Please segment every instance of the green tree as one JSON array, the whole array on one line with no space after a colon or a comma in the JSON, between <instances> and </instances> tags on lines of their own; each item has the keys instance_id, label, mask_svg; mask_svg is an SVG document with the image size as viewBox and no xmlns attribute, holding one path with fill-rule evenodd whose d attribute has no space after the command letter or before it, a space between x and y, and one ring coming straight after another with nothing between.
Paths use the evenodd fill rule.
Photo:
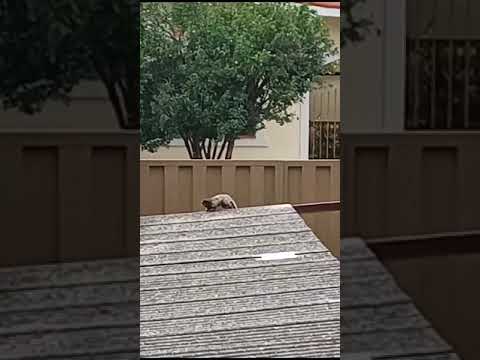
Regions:
<instances>
[{"instance_id":1,"label":"green tree","mask_svg":"<svg viewBox=\"0 0 480 360\"><path fill-rule=\"evenodd\" d=\"M141 143L146 150L155 151L162 145L167 145L175 138L182 138L191 158L231 158L236 138L246 132L252 133L264 129L266 121L274 121L282 125L292 120L292 115L288 111L291 105L301 100L313 82L317 81L330 70L325 64L327 57L335 52L324 20L307 7L281 3L144 3L141 8L140 46L141 64L140 100L141 104Z\"/></svg>"},{"instance_id":2,"label":"green tree","mask_svg":"<svg viewBox=\"0 0 480 360\"><path fill-rule=\"evenodd\" d=\"M139 3L133 0L74 0L40 1L18 0L16 1L0 1L0 85L0 95L4 108L17 108L29 114L41 111L47 100L61 100L68 103L70 91L80 82L87 79L99 79L105 86L119 124L123 128L139 128L139 80L138 51Z\"/></svg>"},{"instance_id":3,"label":"green tree","mask_svg":"<svg viewBox=\"0 0 480 360\"><path fill-rule=\"evenodd\" d=\"M357 6L365 3L365 0L342 0L341 5L341 45L342 47L349 43L357 43L363 41L368 33L369 33L373 25L373 23L370 19L356 15L354 13ZM378 34L379 30L380 29L376 28Z\"/></svg>"}]
</instances>

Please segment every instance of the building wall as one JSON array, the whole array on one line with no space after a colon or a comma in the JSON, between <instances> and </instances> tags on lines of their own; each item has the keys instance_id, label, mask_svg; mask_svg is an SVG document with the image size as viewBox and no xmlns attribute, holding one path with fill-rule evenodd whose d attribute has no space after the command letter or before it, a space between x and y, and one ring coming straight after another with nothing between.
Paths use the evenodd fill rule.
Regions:
<instances>
[{"instance_id":1,"label":"building wall","mask_svg":"<svg viewBox=\"0 0 480 360\"><path fill-rule=\"evenodd\" d=\"M71 95L72 99L69 105L56 101L48 101L41 112L30 115L20 112L15 109L1 112L0 130L6 131L23 130L27 129L30 131L48 131L52 130L59 131L105 131L120 130L103 84L99 82L90 81L86 81L74 88Z\"/></svg>"},{"instance_id":2,"label":"building wall","mask_svg":"<svg viewBox=\"0 0 480 360\"><path fill-rule=\"evenodd\" d=\"M325 17L325 20L330 32L330 35L334 42L336 46L336 47L340 49L340 19L337 17Z\"/></svg>"},{"instance_id":3,"label":"building wall","mask_svg":"<svg viewBox=\"0 0 480 360\"><path fill-rule=\"evenodd\" d=\"M384 101L383 70L383 38L372 32L364 41L354 44L347 44L342 50L341 64L342 70L342 77L341 81L342 91L341 105L342 109L342 133L375 132L382 130L382 105ZM355 15L370 18L381 30L383 26L384 0L368 0L365 6L361 4L356 7Z\"/></svg>"}]
</instances>

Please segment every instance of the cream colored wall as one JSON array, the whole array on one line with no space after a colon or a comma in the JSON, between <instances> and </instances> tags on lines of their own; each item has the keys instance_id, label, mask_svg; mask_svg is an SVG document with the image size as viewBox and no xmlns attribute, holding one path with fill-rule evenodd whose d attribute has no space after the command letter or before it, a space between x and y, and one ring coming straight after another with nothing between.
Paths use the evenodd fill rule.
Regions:
<instances>
[{"instance_id":1,"label":"cream colored wall","mask_svg":"<svg viewBox=\"0 0 480 360\"><path fill-rule=\"evenodd\" d=\"M330 32L330 35L334 42L337 48L340 48L340 19L337 17L325 17L325 20Z\"/></svg>"},{"instance_id":2,"label":"cream colored wall","mask_svg":"<svg viewBox=\"0 0 480 360\"><path fill-rule=\"evenodd\" d=\"M38 131L50 130L63 131L103 131L112 131L112 129L119 129L112 107L109 101L103 83L91 81L86 81L76 87L71 94L72 100L69 105L56 101L48 101L42 111L33 115L29 115L15 110L0 111L0 129L6 131L15 131L19 130Z\"/></svg>"},{"instance_id":3,"label":"cream colored wall","mask_svg":"<svg viewBox=\"0 0 480 360\"><path fill-rule=\"evenodd\" d=\"M354 45L347 43L342 50L341 66L343 79L347 79L348 85L342 88L342 98L349 106L342 107L342 133L351 133L375 131L381 130L382 112L382 103L384 98L383 77L382 71L383 65L383 39L372 31L365 40ZM360 4L353 9L356 16L370 18L378 27L383 28L384 0L368 0L365 5Z\"/></svg>"}]
</instances>

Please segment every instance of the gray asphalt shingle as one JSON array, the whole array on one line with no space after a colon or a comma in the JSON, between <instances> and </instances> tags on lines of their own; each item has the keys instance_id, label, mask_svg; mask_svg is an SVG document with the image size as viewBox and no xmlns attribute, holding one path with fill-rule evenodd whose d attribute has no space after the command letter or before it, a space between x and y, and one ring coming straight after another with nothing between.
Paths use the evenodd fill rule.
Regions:
<instances>
[{"instance_id":1,"label":"gray asphalt shingle","mask_svg":"<svg viewBox=\"0 0 480 360\"><path fill-rule=\"evenodd\" d=\"M370 360L390 359L395 360L459 360L452 348L432 327L415 306L412 300L399 288L394 279L366 245L362 239L356 238L341 239L341 349L342 355L348 355L347 359Z\"/></svg>"},{"instance_id":2,"label":"gray asphalt shingle","mask_svg":"<svg viewBox=\"0 0 480 360\"><path fill-rule=\"evenodd\" d=\"M0 359L68 359L113 360L127 360L138 359L139 343L138 329L139 325L139 290L138 257L129 259L96 261L34 266L11 267L0 269Z\"/></svg>"},{"instance_id":3,"label":"gray asphalt shingle","mask_svg":"<svg viewBox=\"0 0 480 360\"><path fill-rule=\"evenodd\" d=\"M263 356L286 357L291 356L340 357L340 263L314 235L291 205L274 205L216 212L143 217L141 224L141 355L156 357L188 356L202 357L245 356L252 357ZM296 258L273 260L258 260L261 253L294 252L301 255Z\"/></svg>"}]
</instances>

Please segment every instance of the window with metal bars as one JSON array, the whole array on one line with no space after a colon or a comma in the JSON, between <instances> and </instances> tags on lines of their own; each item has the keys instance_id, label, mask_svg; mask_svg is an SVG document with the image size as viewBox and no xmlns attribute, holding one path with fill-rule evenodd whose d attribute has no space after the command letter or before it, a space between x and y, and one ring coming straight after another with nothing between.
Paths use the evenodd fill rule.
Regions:
<instances>
[{"instance_id":1,"label":"window with metal bars","mask_svg":"<svg viewBox=\"0 0 480 360\"><path fill-rule=\"evenodd\" d=\"M330 76L325 76L321 84L315 84L312 88L309 95L310 99L309 104L310 104L309 115L310 119L309 130L309 159L336 159L340 158L340 75L334 75Z\"/></svg>"},{"instance_id":2,"label":"window with metal bars","mask_svg":"<svg viewBox=\"0 0 480 360\"><path fill-rule=\"evenodd\" d=\"M480 94L479 90L480 78L480 40L433 38L424 39L420 38L407 38L407 48L406 125L407 129L480 129Z\"/></svg>"},{"instance_id":3,"label":"window with metal bars","mask_svg":"<svg viewBox=\"0 0 480 360\"><path fill-rule=\"evenodd\" d=\"M480 129L480 24L473 13L480 11L480 2L471 0L456 1L450 0L407 0L406 76L405 97L406 102L405 125L407 129L438 129L455 130Z\"/></svg>"}]
</instances>

